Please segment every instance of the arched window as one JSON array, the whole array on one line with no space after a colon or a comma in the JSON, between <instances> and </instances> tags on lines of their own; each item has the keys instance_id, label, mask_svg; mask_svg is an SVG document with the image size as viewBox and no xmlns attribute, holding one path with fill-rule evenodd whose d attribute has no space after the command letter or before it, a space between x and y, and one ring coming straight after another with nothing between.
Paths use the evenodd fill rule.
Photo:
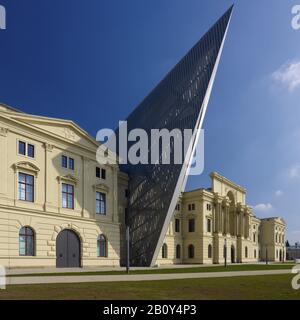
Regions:
<instances>
[{"instance_id":1,"label":"arched window","mask_svg":"<svg viewBox=\"0 0 300 320\"><path fill-rule=\"evenodd\" d=\"M194 247L192 244L188 246L188 258L194 258Z\"/></svg>"},{"instance_id":2,"label":"arched window","mask_svg":"<svg viewBox=\"0 0 300 320\"><path fill-rule=\"evenodd\" d=\"M165 242L162 247L162 258L164 259L168 258L168 250L167 245Z\"/></svg>"},{"instance_id":3,"label":"arched window","mask_svg":"<svg viewBox=\"0 0 300 320\"><path fill-rule=\"evenodd\" d=\"M248 247L246 245L245 250L245 258L248 258Z\"/></svg>"},{"instance_id":4,"label":"arched window","mask_svg":"<svg viewBox=\"0 0 300 320\"><path fill-rule=\"evenodd\" d=\"M97 241L97 256L100 257L107 257L107 241L106 237L102 234L98 236Z\"/></svg>"},{"instance_id":5,"label":"arched window","mask_svg":"<svg viewBox=\"0 0 300 320\"><path fill-rule=\"evenodd\" d=\"M210 243L208 246L208 258L212 258L212 246Z\"/></svg>"},{"instance_id":6,"label":"arched window","mask_svg":"<svg viewBox=\"0 0 300 320\"><path fill-rule=\"evenodd\" d=\"M181 257L181 246L178 244L176 247L176 259L180 259Z\"/></svg>"},{"instance_id":7,"label":"arched window","mask_svg":"<svg viewBox=\"0 0 300 320\"><path fill-rule=\"evenodd\" d=\"M19 236L19 255L22 256L34 256L34 230L29 227L23 227L20 229Z\"/></svg>"},{"instance_id":8,"label":"arched window","mask_svg":"<svg viewBox=\"0 0 300 320\"><path fill-rule=\"evenodd\" d=\"M254 249L254 258L256 258L256 249Z\"/></svg>"}]
</instances>

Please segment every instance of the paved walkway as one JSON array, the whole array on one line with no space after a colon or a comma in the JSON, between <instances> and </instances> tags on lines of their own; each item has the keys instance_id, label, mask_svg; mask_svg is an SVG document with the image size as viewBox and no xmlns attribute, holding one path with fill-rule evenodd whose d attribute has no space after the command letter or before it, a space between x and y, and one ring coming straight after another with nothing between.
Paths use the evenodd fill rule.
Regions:
<instances>
[{"instance_id":1,"label":"paved walkway","mask_svg":"<svg viewBox=\"0 0 300 320\"><path fill-rule=\"evenodd\" d=\"M114 275L97 275L91 276L85 275L81 276L42 276L40 277L36 276L32 277L28 276L22 277L7 277L7 285L26 284L39 284L62 283L77 283L100 282L109 282L132 281L143 281L166 280L183 279L206 278L232 277L243 276L269 275L284 274L290 274L292 270L286 269L284 270L267 270L245 271L219 272L191 273L158 274L154 274Z\"/></svg>"},{"instance_id":2,"label":"paved walkway","mask_svg":"<svg viewBox=\"0 0 300 320\"><path fill-rule=\"evenodd\" d=\"M120 266L112 267L106 267L94 267L72 268L57 268L53 267L35 268L18 268L6 269L6 274L9 275L33 274L54 273L66 273L77 272L75 273L82 272L95 272L118 271L124 271L127 269L124 267L118 267ZM217 267L221 265L215 264L182 264L180 265L162 265L154 267L131 267L130 270L149 270L170 269L191 268L195 267L199 268L200 267ZM239 265L238 263L234 265ZM253 264L255 263L250 263Z\"/></svg>"},{"instance_id":3,"label":"paved walkway","mask_svg":"<svg viewBox=\"0 0 300 320\"><path fill-rule=\"evenodd\" d=\"M95 272L118 271L124 271L127 269L124 267L118 267L120 266L112 267L110 266L106 267L94 267L72 268L57 268L53 267L31 268L6 268L6 275L21 275L32 274L55 273L68 273L77 272L75 273L82 272ZM199 268L200 267L220 267L222 264L182 264L176 265L172 264L170 265L167 264L153 267L131 267L130 270L149 270L170 269L191 268L195 267ZM247 264L256 265L264 265L266 262L262 262L254 263L252 262ZM234 265L243 265L241 264L235 263ZM269 263L272 264L278 264L276 263ZM244 266L247 263L243 263Z\"/></svg>"}]
</instances>

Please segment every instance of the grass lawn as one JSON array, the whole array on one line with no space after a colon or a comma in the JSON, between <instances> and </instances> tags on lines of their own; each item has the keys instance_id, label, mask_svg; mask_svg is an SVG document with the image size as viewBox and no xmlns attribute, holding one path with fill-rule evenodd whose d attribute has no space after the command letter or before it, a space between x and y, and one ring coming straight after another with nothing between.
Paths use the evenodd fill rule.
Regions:
<instances>
[{"instance_id":1,"label":"grass lawn","mask_svg":"<svg viewBox=\"0 0 300 320\"><path fill-rule=\"evenodd\" d=\"M33 299L37 300L48 299L98 299L103 300L116 299L120 300L149 299L189 299L193 300L208 299L237 299L241 300L248 299L300 299L300 291L293 290L291 286L291 280L294 275L290 274L282 275L246 276L227 278L215 278L195 279L173 280L129 282L89 283L29 285L20 285L8 286L6 290L0 290L0 299Z\"/></svg>"},{"instance_id":2,"label":"grass lawn","mask_svg":"<svg viewBox=\"0 0 300 320\"><path fill-rule=\"evenodd\" d=\"M240 264L238 265L228 265L226 268L222 265L218 266L196 267L179 268L159 269L131 270L129 274L155 274L178 273L187 273L210 272L238 271L270 270L291 269L294 264L271 264L267 265L261 264ZM16 277L25 276L57 276L78 275L82 276L87 275L121 275L127 273L124 271L93 271L91 272L69 272L57 273L29 274L7 275L10 276Z\"/></svg>"}]
</instances>

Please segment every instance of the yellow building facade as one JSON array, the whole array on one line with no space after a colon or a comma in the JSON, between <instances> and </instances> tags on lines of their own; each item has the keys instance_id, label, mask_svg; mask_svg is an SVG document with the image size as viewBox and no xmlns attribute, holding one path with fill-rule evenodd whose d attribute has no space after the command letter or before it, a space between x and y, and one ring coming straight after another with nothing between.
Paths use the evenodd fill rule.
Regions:
<instances>
[{"instance_id":1,"label":"yellow building facade","mask_svg":"<svg viewBox=\"0 0 300 320\"><path fill-rule=\"evenodd\" d=\"M3 105L0 108L0 258L0 264L9 267L56 266L61 255L62 266L119 266L120 256L120 229L118 205L118 182L119 170L117 166L100 166L96 161L96 154L99 144L83 130L71 121L28 115ZM57 248L58 238L62 244L62 248ZM70 242L74 239L74 249Z\"/></svg>"},{"instance_id":2,"label":"yellow building facade","mask_svg":"<svg viewBox=\"0 0 300 320\"><path fill-rule=\"evenodd\" d=\"M26 114L5 105L0 106L0 265L11 268L22 267L58 267L115 266L124 265L126 257L125 223L124 219L127 203L128 176L120 171L117 165L99 165L95 158L99 144L86 132L71 121ZM156 264L199 263L203 264L224 263L224 247L226 243L227 262L253 262L268 258L271 262L284 259L285 223L281 218L259 219L254 216L250 207L246 205L246 190L216 173L211 173L212 187L182 193L177 205Z\"/></svg>"},{"instance_id":3,"label":"yellow building facade","mask_svg":"<svg viewBox=\"0 0 300 320\"><path fill-rule=\"evenodd\" d=\"M284 220L278 217L265 219L258 219L253 213L251 208L246 203L246 190L242 187L215 172L210 175L212 183L211 188L194 190L189 192L184 192L179 200L158 258L156 264L178 264L183 263L220 264L225 262L225 256L228 263L234 263L257 262L262 260L275 261L283 261L285 256L285 234L286 226Z\"/></svg>"}]
</instances>

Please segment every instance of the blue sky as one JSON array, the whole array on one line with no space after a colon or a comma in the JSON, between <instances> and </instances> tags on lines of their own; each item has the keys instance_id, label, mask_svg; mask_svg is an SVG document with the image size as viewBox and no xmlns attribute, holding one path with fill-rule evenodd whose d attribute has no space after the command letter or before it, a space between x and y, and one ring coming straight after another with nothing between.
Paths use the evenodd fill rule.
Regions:
<instances>
[{"instance_id":1,"label":"blue sky","mask_svg":"<svg viewBox=\"0 0 300 320\"><path fill-rule=\"evenodd\" d=\"M72 119L93 135L101 128L115 128L119 120L123 120L215 21L233 2L225 0L112 0L108 1L100 0L0 0L7 10L7 31L0 30L0 101L30 113ZM236 2L234 14L204 124L205 131L205 173L189 179L188 189L210 185L209 172L217 171L246 188L248 192L247 200L259 217L281 216L288 222L288 238L293 242L300 239L300 143L300 30L296 31L291 28L292 5L300 4L300 0L241 0Z\"/></svg>"}]
</instances>

